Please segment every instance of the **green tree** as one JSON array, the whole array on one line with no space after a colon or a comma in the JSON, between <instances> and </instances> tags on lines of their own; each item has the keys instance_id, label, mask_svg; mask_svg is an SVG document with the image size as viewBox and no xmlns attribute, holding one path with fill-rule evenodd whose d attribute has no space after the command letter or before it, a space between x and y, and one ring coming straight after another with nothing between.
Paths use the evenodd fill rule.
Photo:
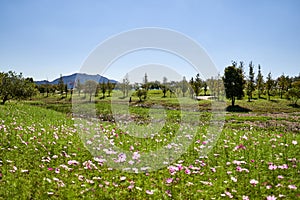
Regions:
<instances>
[{"instance_id":1,"label":"green tree","mask_svg":"<svg viewBox=\"0 0 300 200\"><path fill-rule=\"evenodd\" d=\"M127 97L130 89L131 89L130 87L130 83L128 74L126 74L126 75L123 79L121 84L119 86L123 94L123 98Z\"/></svg>"},{"instance_id":2,"label":"green tree","mask_svg":"<svg viewBox=\"0 0 300 200\"><path fill-rule=\"evenodd\" d=\"M68 85L66 83L64 86L64 91L66 95L66 99L67 98L68 92Z\"/></svg>"},{"instance_id":3,"label":"green tree","mask_svg":"<svg viewBox=\"0 0 300 200\"><path fill-rule=\"evenodd\" d=\"M243 88L244 90L245 81L243 77L243 72L241 68L241 65L238 69L236 66L236 62L233 62L232 65L225 68L223 80L225 89L226 97L226 98L231 99L232 105L233 106L234 106L236 98L239 99L241 99L244 95Z\"/></svg>"},{"instance_id":4,"label":"green tree","mask_svg":"<svg viewBox=\"0 0 300 200\"><path fill-rule=\"evenodd\" d=\"M0 73L0 96L2 100L2 104L5 104L5 102L11 99L23 99L30 98L34 95L36 94L36 88L32 78L26 78L28 79L23 78L22 74L20 73L19 75L14 72L10 71L7 73Z\"/></svg>"},{"instance_id":5,"label":"green tree","mask_svg":"<svg viewBox=\"0 0 300 200\"><path fill-rule=\"evenodd\" d=\"M107 89L107 86L106 85L103 81L100 87L102 94L102 98L104 99L105 98L105 94Z\"/></svg>"},{"instance_id":6,"label":"green tree","mask_svg":"<svg viewBox=\"0 0 300 200\"><path fill-rule=\"evenodd\" d=\"M167 83L167 77L163 77L163 85L162 83L161 88L163 93L163 97L166 97L166 94L168 90Z\"/></svg>"},{"instance_id":7,"label":"green tree","mask_svg":"<svg viewBox=\"0 0 300 200\"><path fill-rule=\"evenodd\" d=\"M281 100L283 97L284 92L287 90L288 86L288 77L287 77L283 74L279 77L278 77L277 81L278 83L280 95Z\"/></svg>"},{"instance_id":8,"label":"green tree","mask_svg":"<svg viewBox=\"0 0 300 200\"><path fill-rule=\"evenodd\" d=\"M58 82L57 87L60 92L60 93L62 97L65 87L65 86L62 75L61 74Z\"/></svg>"},{"instance_id":9,"label":"green tree","mask_svg":"<svg viewBox=\"0 0 300 200\"><path fill-rule=\"evenodd\" d=\"M107 88L108 93L108 97L110 97L113 89L114 87L113 83L112 83L108 80L106 88Z\"/></svg>"},{"instance_id":10,"label":"green tree","mask_svg":"<svg viewBox=\"0 0 300 200\"><path fill-rule=\"evenodd\" d=\"M197 72L194 83L194 87L193 88L196 95L197 96L199 96L200 91L201 93L202 81L200 77L200 74L198 73Z\"/></svg>"},{"instance_id":11,"label":"green tree","mask_svg":"<svg viewBox=\"0 0 300 200\"><path fill-rule=\"evenodd\" d=\"M258 98L261 98L261 94L263 93L264 87L264 83L263 76L261 72L261 67L262 66L258 65L258 74L256 80L256 86L258 93Z\"/></svg>"},{"instance_id":12,"label":"green tree","mask_svg":"<svg viewBox=\"0 0 300 200\"><path fill-rule=\"evenodd\" d=\"M185 94L188 90L188 81L187 83L186 78L187 77L183 76L183 79L179 85L180 85L180 87L183 97L185 97Z\"/></svg>"},{"instance_id":13,"label":"green tree","mask_svg":"<svg viewBox=\"0 0 300 200\"><path fill-rule=\"evenodd\" d=\"M208 86L205 80L203 83L204 92L204 96L206 96L207 92L208 89L207 88Z\"/></svg>"},{"instance_id":14,"label":"green tree","mask_svg":"<svg viewBox=\"0 0 300 200\"><path fill-rule=\"evenodd\" d=\"M148 79L147 73L145 73L143 80L143 88L147 90L147 92L149 88Z\"/></svg>"},{"instance_id":15,"label":"green tree","mask_svg":"<svg viewBox=\"0 0 300 200\"><path fill-rule=\"evenodd\" d=\"M49 92L50 92L48 79L46 85L45 83L46 96L47 97L49 97Z\"/></svg>"},{"instance_id":16,"label":"green tree","mask_svg":"<svg viewBox=\"0 0 300 200\"><path fill-rule=\"evenodd\" d=\"M272 79L271 72L269 72L268 77L267 75L266 87L268 98L269 102L270 101L270 97L274 86L274 80Z\"/></svg>"},{"instance_id":17,"label":"green tree","mask_svg":"<svg viewBox=\"0 0 300 200\"><path fill-rule=\"evenodd\" d=\"M254 73L253 68L254 70L254 65L252 64L252 60L249 64L249 73L247 83L247 90L248 102L249 100L249 103L252 98L252 94L255 89L254 78Z\"/></svg>"},{"instance_id":18,"label":"green tree","mask_svg":"<svg viewBox=\"0 0 300 200\"><path fill-rule=\"evenodd\" d=\"M77 78L75 88L76 88L78 92L78 96L80 96L81 92L81 91L83 88L79 78Z\"/></svg>"},{"instance_id":19,"label":"green tree","mask_svg":"<svg viewBox=\"0 0 300 200\"><path fill-rule=\"evenodd\" d=\"M141 88L136 91L136 95L139 97L139 101L141 102L143 98L145 100L147 97L147 90L142 88Z\"/></svg>"},{"instance_id":20,"label":"green tree","mask_svg":"<svg viewBox=\"0 0 300 200\"><path fill-rule=\"evenodd\" d=\"M292 89L291 87L288 91L288 95L291 99L294 105L296 106L297 104L298 99L300 99L300 81L296 81L292 83Z\"/></svg>"},{"instance_id":21,"label":"green tree","mask_svg":"<svg viewBox=\"0 0 300 200\"><path fill-rule=\"evenodd\" d=\"M92 95L95 95L97 86L98 85L96 81L91 80L87 80L84 84L84 92L88 94L89 94L89 100L91 103Z\"/></svg>"}]
</instances>

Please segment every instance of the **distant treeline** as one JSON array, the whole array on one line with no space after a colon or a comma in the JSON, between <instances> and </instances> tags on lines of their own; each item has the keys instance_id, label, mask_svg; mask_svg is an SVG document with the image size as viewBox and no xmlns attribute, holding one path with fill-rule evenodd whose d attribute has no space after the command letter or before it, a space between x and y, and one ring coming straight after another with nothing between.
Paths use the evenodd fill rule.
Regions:
<instances>
[{"instance_id":1,"label":"distant treeline","mask_svg":"<svg viewBox=\"0 0 300 200\"><path fill-rule=\"evenodd\" d=\"M146 100L148 90L161 90L164 97L178 96L196 98L200 95L209 95L218 100L226 96L226 97L231 100L233 107L236 99L241 99L246 96L249 102L253 99L254 93L259 99L263 95L267 95L269 101L272 96L278 95L282 98L290 99L295 105L300 97L300 72L298 76L290 77L283 74L279 77L273 79L271 72L264 76L261 72L261 67L259 64L255 73L253 62L249 62L249 69L246 75L244 62L238 62L233 61L231 66L226 67L223 76L220 75L203 80L198 73L188 81L185 77L180 81L168 81L168 77L163 77L162 82L158 81L148 81L147 73L141 79L143 83L131 83L127 74L120 83L107 81L99 83L94 80L87 80L81 83L80 79L76 79L73 88L68 88L61 75L57 84L35 84L32 78L25 78L20 74L10 71L6 73L0 71L0 96L3 104L10 99L24 99L31 98L35 95L40 94L46 96L58 94L63 98L67 98L69 93L71 99L74 91L80 96L83 92L85 98L88 95L90 102L93 97L102 94L100 98L110 97L113 90L118 90L122 92L124 98L128 97L129 91L135 90L135 95L138 96L140 101Z\"/></svg>"}]
</instances>

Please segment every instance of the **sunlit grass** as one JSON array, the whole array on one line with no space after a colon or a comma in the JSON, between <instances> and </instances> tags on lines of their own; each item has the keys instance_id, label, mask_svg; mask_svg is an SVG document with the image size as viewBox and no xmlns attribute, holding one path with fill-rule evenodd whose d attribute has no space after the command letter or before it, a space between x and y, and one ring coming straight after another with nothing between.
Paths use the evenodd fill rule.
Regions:
<instances>
[{"instance_id":1,"label":"sunlit grass","mask_svg":"<svg viewBox=\"0 0 300 200\"><path fill-rule=\"evenodd\" d=\"M6 199L69 199L80 198L91 199L95 198L102 199L207 199L213 198L218 199L226 198L241 199L246 196L250 199L264 199L268 196L274 195L278 198L295 199L299 196L299 145L300 139L299 132L277 129L266 126L258 126L270 120L273 116L254 116L235 113L227 117L227 123L216 145L207 157L200 157L199 152L205 145L205 139L202 134L206 127L202 125L188 150L175 163L171 163L165 168L156 171L135 174L112 169L104 161L94 160L93 156L87 151L80 139L71 116L67 117L64 113L16 102L12 102L0 107L0 119L1 149L0 153L1 163L0 197ZM135 138L122 134L122 130L116 130L113 122L101 122L103 129L119 147L132 152L138 152L147 151L154 147L153 142ZM156 139L170 139L174 136L166 134L174 129L172 124L165 126L160 134L155 136ZM278 121L287 121L294 122L298 119L296 114L291 113L280 117ZM170 122L178 124L172 114L176 114L176 110L170 112ZM200 121L207 121L205 114ZM258 122L255 124L248 124L242 122ZM71 164L73 160L79 164ZM102 109L105 105L98 104Z\"/></svg>"}]
</instances>

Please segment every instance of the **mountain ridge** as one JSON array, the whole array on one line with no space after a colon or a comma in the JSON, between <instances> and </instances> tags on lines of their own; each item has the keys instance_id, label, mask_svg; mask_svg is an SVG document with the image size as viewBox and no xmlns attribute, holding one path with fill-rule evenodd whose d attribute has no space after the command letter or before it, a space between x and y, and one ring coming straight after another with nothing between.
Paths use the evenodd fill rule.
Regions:
<instances>
[{"instance_id":1,"label":"mountain ridge","mask_svg":"<svg viewBox=\"0 0 300 200\"><path fill-rule=\"evenodd\" d=\"M92 75L84 73L74 73L74 74L62 76L63 82L68 85L68 88L73 88L74 85L77 80L79 79L82 84L86 81L89 80L93 80L99 83L107 83L108 81L112 83L117 83L117 81L112 79L108 79L107 77L102 76L98 74L96 75ZM53 85L58 84L60 77L53 80L54 81L43 80L34 82L38 85L44 84L48 84Z\"/></svg>"}]
</instances>

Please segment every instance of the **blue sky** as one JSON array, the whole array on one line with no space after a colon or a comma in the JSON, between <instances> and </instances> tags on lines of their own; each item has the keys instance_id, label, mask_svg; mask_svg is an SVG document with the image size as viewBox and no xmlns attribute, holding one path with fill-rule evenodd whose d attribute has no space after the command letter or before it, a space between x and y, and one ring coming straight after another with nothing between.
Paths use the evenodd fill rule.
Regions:
<instances>
[{"instance_id":1,"label":"blue sky","mask_svg":"<svg viewBox=\"0 0 300 200\"><path fill-rule=\"evenodd\" d=\"M91 51L106 39L118 33L132 29L146 27L158 27L176 30L192 38L204 48L222 74L225 67L230 64L231 60L244 61L246 65L252 60L257 70L257 64L261 65L264 75L271 71L274 78L284 73L291 76L298 75L300 71L300 1L263 0L251 1L227 0L183 0L168 1L160 0L148 1L138 0L134 1L94 0L81 1L71 0L30 0L26 1L16 0L0 0L0 71L12 70L18 72L23 72L24 76L29 76L37 80L47 79L52 80L61 74L65 75L79 71L80 67ZM185 75L189 78L192 74L188 71ZM110 78L118 78L112 73Z\"/></svg>"}]
</instances>

